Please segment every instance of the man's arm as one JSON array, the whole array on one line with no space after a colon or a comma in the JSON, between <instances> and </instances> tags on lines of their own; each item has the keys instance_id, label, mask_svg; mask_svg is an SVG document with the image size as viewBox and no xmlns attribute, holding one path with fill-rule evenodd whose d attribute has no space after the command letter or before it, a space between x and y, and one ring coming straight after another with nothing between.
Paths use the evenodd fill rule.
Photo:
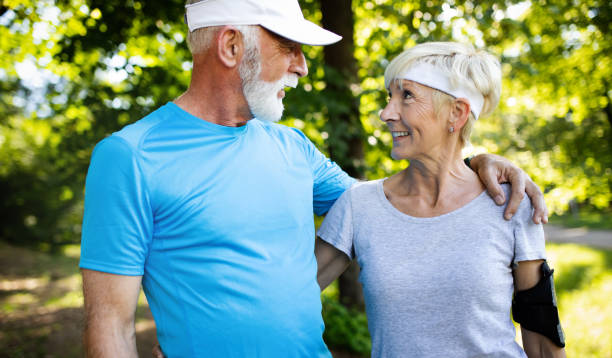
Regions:
<instances>
[{"instance_id":1,"label":"man's arm","mask_svg":"<svg viewBox=\"0 0 612 358\"><path fill-rule=\"evenodd\" d=\"M315 247L315 254L318 266L317 278L321 291L322 291L345 271L350 263L349 257L343 252L337 249L332 245L317 237Z\"/></svg>"},{"instance_id":2,"label":"man's arm","mask_svg":"<svg viewBox=\"0 0 612 358\"><path fill-rule=\"evenodd\" d=\"M135 314L141 283L142 276L130 276L116 275L82 268L85 316L84 343L87 357L101 358L106 357L138 357L135 338Z\"/></svg>"},{"instance_id":3,"label":"man's arm","mask_svg":"<svg viewBox=\"0 0 612 358\"><path fill-rule=\"evenodd\" d=\"M548 223L548 210L544 201L543 195L540 189L525 172L506 159L500 156L489 154L482 154L476 156L470 160L470 167L477 173L484 184L489 194L499 206L505 202L504 192L499 183L509 182L511 185L511 196L504 214L505 220L510 220L517 210L521 201L526 193L530 199L534 210L532 219L535 224Z\"/></svg>"},{"instance_id":4,"label":"man's arm","mask_svg":"<svg viewBox=\"0 0 612 358\"><path fill-rule=\"evenodd\" d=\"M529 330L521 326L521 332L524 350L529 358L537 357L538 358L542 357L562 358L566 357L564 348L558 347L548 338L541 334ZM513 270L515 291L522 291L527 290L533 287L539 282L542 277L541 269L540 268L544 260L535 260L531 261L522 261L518 263L518 267Z\"/></svg>"}]
</instances>

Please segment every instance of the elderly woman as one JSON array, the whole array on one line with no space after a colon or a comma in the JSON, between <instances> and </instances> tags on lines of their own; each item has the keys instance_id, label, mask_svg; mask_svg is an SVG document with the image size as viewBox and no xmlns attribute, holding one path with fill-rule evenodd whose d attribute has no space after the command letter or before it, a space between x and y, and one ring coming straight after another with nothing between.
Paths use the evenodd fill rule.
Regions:
<instances>
[{"instance_id":1,"label":"elderly woman","mask_svg":"<svg viewBox=\"0 0 612 358\"><path fill-rule=\"evenodd\" d=\"M385 72L385 85L389 92L389 102L380 115L393 137L392 158L410 160L408 168L388 178L356 184L341 197L327 215L318 233L316 253L319 266L318 280L322 290L343 271L354 256L361 267L360 280L363 286L374 357L523 357L564 356L564 338L558 318L551 271L545 263L544 237L542 227L531 222L532 207L528 199L523 200L515 216L509 221L503 220L503 210L486 193L478 177L462 160L461 152L477 119L493 111L499 101L501 88L501 73L498 61L492 56L467 45L455 43L432 42L415 46L401 54L391 62ZM521 324L524 351L515 341L515 330L510 318L511 306L515 320Z\"/></svg>"}]
</instances>

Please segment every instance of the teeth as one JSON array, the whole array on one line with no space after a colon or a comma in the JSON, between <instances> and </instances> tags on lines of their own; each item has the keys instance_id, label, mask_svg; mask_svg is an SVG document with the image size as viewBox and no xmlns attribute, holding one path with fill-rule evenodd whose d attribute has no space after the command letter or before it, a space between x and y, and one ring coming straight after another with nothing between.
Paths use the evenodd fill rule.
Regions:
<instances>
[{"instance_id":1,"label":"teeth","mask_svg":"<svg viewBox=\"0 0 612 358\"><path fill-rule=\"evenodd\" d=\"M410 135L410 132L406 131L393 131L395 132L391 132L393 138L399 137L402 136L406 136Z\"/></svg>"}]
</instances>

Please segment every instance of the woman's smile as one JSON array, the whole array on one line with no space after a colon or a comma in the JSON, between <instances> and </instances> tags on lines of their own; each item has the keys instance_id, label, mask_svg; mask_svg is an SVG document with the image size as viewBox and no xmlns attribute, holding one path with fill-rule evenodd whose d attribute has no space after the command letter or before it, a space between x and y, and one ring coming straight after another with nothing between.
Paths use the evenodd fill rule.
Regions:
<instances>
[{"instance_id":1,"label":"woman's smile","mask_svg":"<svg viewBox=\"0 0 612 358\"><path fill-rule=\"evenodd\" d=\"M397 142L407 138L412 135L410 131L391 131L391 133L394 142Z\"/></svg>"}]
</instances>

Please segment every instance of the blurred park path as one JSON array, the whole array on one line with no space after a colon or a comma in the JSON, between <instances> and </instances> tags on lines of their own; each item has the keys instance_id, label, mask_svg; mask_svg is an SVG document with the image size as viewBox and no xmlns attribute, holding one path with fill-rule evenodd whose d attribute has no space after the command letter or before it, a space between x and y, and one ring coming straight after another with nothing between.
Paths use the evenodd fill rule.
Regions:
<instances>
[{"instance_id":1,"label":"blurred park path","mask_svg":"<svg viewBox=\"0 0 612 358\"><path fill-rule=\"evenodd\" d=\"M602 230L590 229L582 227L578 228L566 228L561 226L550 224L544 225L544 227L547 242L566 243L574 243L602 249L612 249L612 230Z\"/></svg>"}]
</instances>

